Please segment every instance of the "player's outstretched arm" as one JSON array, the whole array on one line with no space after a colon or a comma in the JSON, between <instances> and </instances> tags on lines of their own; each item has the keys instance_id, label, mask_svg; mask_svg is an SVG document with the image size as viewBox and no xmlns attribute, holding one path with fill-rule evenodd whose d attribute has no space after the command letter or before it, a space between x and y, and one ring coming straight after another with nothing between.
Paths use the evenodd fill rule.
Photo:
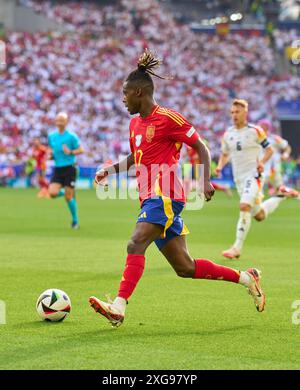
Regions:
<instances>
[{"instance_id":1,"label":"player's outstretched arm","mask_svg":"<svg viewBox=\"0 0 300 390\"><path fill-rule=\"evenodd\" d=\"M110 166L108 166L97 171L95 176L95 180L96 184L99 184L103 179L109 175L115 174L128 171L133 164L134 166L134 157L133 153L129 154L125 159L120 162Z\"/></svg>"},{"instance_id":2,"label":"player's outstretched arm","mask_svg":"<svg viewBox=\"0 0 300 390\"><path fill-rule=\"evenodd\" d=\"M122 161L111 166L106 167L105 170L110 174L122 172L127 172L134 163L134 156L132 152L130 155L129 155L123 160Z\"/></svg>"},{"instance_id":3,"label":"player's outstretched arm","mask_svg":"<svg viewBox=\"0 0 300 390\"><path fill-rule=\"evenodd\" d=\"M79 155L84 153L84 150L82 146L79 146L78 148L70 150L67 145L63 145L63 150L66 155Z\"/></svg>"},{"instance_id":4,"label":"player's outstretched arm","mask_svg":"<svg viewBox=\"0 0 300 390\"><path fill-rule=\"evenodd\" d=\"M81 145L80 147L71 151L71 154L75 155L79 155L84 153L85 152L83 147Z\"/></svg>"},{"instance_id":5,"label":"player's outstretched arm","mask_svg":"<svg viewBox=\"0 0 300 390\"><path fill-rule=\"evenodd\" d=\"M229 154L221 153L221 154L219 158L218 164L215 170L215 172L216 176L220 176L222 169L226 166L230 159L230 158Z\"/></svg>"},{"instance_id":6,"label":"player's outstretched arm","mask_svg":"<svg viewBox=\"0 0 300 390\"><path fill-rule=\"evenodd\" d=\"M199 160L204 167L204 192L205 198L207 201L211 200L212 196L213 196L215 191L214 188L210 182L211 172L210 173L211 162L211 158L209 150L202 140L199 138L192 146L193 149L197 151L199 158Z\"/></svg>"},{"instance_id":7,"label":"player's outstretched arm","mask_svg":"<svg viewBox=\"0 0 300 390\"><path fill-rule=\"evenodd\" d=\"M270 159L273 154L274 151L272 147L269 144L269 146L265 148L265 152L262 159L257 163L257 169L258 173L262 173L264 170L264 166L266 162Z\"/></svg>"}]
</instances>

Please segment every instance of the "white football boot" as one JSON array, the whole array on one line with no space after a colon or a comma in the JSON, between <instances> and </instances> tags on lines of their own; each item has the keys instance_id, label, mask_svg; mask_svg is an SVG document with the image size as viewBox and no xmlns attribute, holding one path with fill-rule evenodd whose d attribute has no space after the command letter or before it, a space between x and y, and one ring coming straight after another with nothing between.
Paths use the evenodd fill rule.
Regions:
<instances>
[{"instance_id":1,"label":"white football boot","mask_svg":"<svg viewBox=\"0 0 300 390\"><path fill-rule=\"evenodd\" d=\"M227 258L232 259L238 259L240 257L241 253L238 249L232 246L232 247L222 252L222 255Z\"/></svg>"},{"instance_id":2,"label":"white football boot","mask_svg":"<svg viewBox=\"0 0 300 390\"><path fill-rule=\"evenodd\" d=\"M266 300L265 295L260 285L261 273L260 271L254 268L251 268L246 271L250 276L251 278L250 286L249 284L248 289L249 294L253 297L254 303L258 312L260 312L264 311Z\"/></svg>"},{"instance_id":3,"label":"white football boot","mask_svg":"<svg viewBox=\"0 0 300 390\"><path fill-rule=\"evenodd\" d=\"M98 313L107 318L113 327L117 327L121 326L124 320L125 316L116 309L115 309L111 303L104 302L93 296L89 298L90 306Z\"/></svg>"}]
</instances>

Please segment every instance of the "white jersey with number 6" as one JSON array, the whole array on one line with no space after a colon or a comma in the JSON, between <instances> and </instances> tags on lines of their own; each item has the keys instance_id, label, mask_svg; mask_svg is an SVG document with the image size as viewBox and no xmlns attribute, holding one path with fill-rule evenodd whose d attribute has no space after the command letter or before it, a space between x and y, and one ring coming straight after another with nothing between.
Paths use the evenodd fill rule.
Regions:
<instances>
[{"instance_id":1,"label":"white jersey with number 6","mask_svg":"<svg viewBox=\"0 0 300 390\"><path fill-rule=\"evenodd\" d=\"M252 124L248 124L244 128L238 129L234 126L231 126L225 133L222 140L222 153L230 156L233 170L233 174L235 182L242 182L250 177L254 177L257 176L257 163L262 149L270 146L265 133L261 127Z\"/></svg>"}]
</instances>

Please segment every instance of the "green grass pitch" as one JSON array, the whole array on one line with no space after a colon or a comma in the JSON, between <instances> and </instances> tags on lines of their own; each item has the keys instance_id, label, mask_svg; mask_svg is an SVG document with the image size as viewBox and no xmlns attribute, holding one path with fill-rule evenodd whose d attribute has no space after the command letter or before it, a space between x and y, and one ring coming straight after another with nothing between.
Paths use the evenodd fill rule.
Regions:
<instances>
[{"instance_id":1,"label":"green grass pitch","mask_svg":"<svg viewBox=\"0 0 300 390\"><path fill-rule=\"evenodd\" d=\"M240 269L256 266L263 271L263 287L267 295L267 304L265 313L258 314L244 287L219 281L186 280L178 278L154 245L147 251L145 272L128 306L126 320L120 329L112 329L105 319L95 314L88 304L88 296L93 295L104 297L107 292L114 296L117 291L125 260L127 242L134 228L139 208L138 201L98 200L93 191L78 191L81 229L73 232L69 227L69 215L63 199L48 200L36 198L36 191L0 189L0 299L6 303L7 323L0 326L0 369L300 369L300 326L292 323L292 302L300 299L300 202L293 200L284 201L278 210L264 223L253 222L241 261L223 260L219 253L233 242L238 212L238 198L228 199L219 193L200 211L185 211L183 215L190 232L188 243L192 256L208 258L220 263ZM35 303L39 294L47 288L59 288L68 292L72 302L72 314L62 323L45 323L36 316Z\"/></svg>"}]
</instances>

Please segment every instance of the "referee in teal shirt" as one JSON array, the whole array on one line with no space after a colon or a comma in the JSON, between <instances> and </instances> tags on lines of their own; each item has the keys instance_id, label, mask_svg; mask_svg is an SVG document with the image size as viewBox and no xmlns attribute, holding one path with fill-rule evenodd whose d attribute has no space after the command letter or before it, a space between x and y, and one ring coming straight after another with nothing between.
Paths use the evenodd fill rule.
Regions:
<instances>
[{"instance_id":1,"label":"referee in teal shirt","mask_svg":"<svg viewBox=\"0 0 300 390\"><path fill-rule=\"evenodd\" d=\"M49 188L49 193L52 198L56 198L61 196L65 197L69 209L72 217L72 222L71 227L76 230L79 226L77 207L75 195L76 167L75 168L76 156L83 153L84 151L76 134L67 130L66 128L68 121L68 115L62 111L56 116L55 123L57 130L49 134L48 139L48 144L52 152L55 163L54 173Z\"/></svg>"}]
</instances>

